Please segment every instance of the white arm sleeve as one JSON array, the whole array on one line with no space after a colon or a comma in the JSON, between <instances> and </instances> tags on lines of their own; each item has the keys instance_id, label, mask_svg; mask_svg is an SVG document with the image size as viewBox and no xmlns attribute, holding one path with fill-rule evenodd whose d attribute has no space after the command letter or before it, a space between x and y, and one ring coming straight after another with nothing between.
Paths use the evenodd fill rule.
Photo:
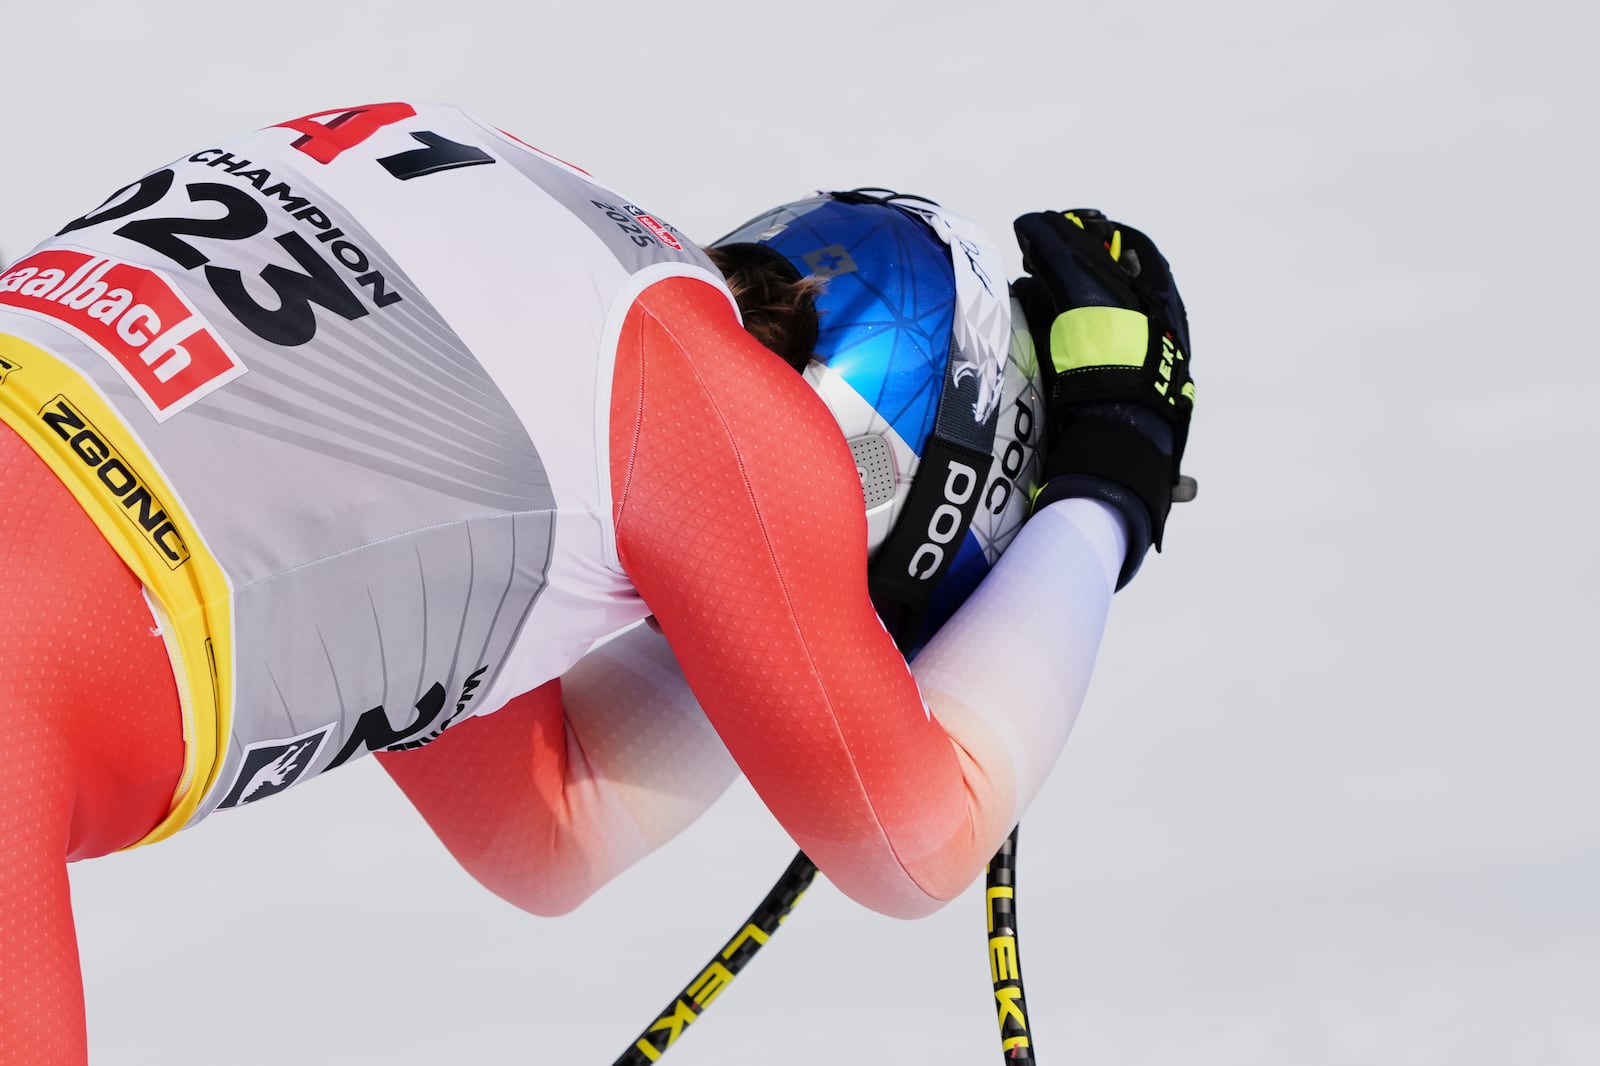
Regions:
<instances>
[{"instance_id":1,"label":"white arm sleeve","mask_svg":"<svg viewBox=\"0 0 1600 1066\"><path fill-rule=\"evenodd\" d=\"M1003 803L1005 768L1010 765L1016 818L1032 800L1060 755L1086 693L1126 548L1126 534L1116 510L1096 499L1063 499L1031 517L982 583L919 655L911 667L931 711L963 750L975 758Z\"/></svg>"},{"instance_id":2,"label":"white arm sleeve","mask_svg":"<svg viewBox=\"0 0 1600 1066\"><path fill-rule=\"evenodd\" d=\"M664 638L643 624L592 650L561 679L567 726L608 808L625 811L637 834L639 853L627 857L630 863L669 840L706 811L736 778L739 770L701 710Z\"/></svg>"}]
</instances>

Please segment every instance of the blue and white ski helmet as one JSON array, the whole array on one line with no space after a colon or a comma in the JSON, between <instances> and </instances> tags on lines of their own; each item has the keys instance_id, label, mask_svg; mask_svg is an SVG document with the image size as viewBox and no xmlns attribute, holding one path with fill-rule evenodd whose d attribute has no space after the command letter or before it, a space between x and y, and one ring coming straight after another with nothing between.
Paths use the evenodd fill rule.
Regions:
<instances>
[{"instance_id":1,"label":"blue and white ski helmet","mask_svg":"<svg viewBox=\"0 0 1600 1066\"><path fill-rule=\"evenodd\" d=\"M971 592L1021 527L1039 472L1045 412L1034 346L1020 311L1010 300L999 255L978 227L929 201L876 189L821 193L767 210L716 241L713 245L760 244L780 253L801 275L825 278L827 287L815 298L820 323L813 358L803 374L829 407L854 452L867 510L869 546L876 571L890 534L915 546L895 566L915 574L938 552L941 570L909 643L920 644ZM962 440L992 456L967 530L957 543L937 511L906 505L936 438ZM966 499L970 492L941 465L938 475ZM928 526L903 536L897 528L902 518Z\"/></svg>"}]
</instances>

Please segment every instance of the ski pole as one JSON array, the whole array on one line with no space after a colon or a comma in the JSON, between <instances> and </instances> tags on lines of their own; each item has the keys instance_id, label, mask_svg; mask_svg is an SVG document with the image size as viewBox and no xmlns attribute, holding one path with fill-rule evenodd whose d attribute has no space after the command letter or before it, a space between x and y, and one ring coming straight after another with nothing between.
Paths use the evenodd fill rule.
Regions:
<instances>
[{"instance_id":1,"label":"ski pole","mask_svg":"<svg viewBox=\"0 0 1600 1066\"><path fill-rule=\"evenodd\" d=\"M1035 1059L1024 994L1018 937L1015 891L1015 862L1019 827L1015 827L989 864L986 874L986 901L989 961L1004 1060L1010 1066L1035 1066Z\"/></svg>"},{"instance_id":2,"label":"ski pole","mask_svg":"<svg viewBox=\"0 0 1600 1066\"><path fill-rule=\"evenodd\" d=\"M623 1053L612 1066L643 1066L656 1062L684 1031L712 1002L777 930L812 882L817 872L816 866L802 852L797 854L773 887L736 933Z\"/></svg>"},{"instance_id":3,"label":"ski pole","mask_svg":"<svg viewBox=\"0 0 1600 1066\"><path fill-rule=\"evenodd\" d=\"M613 1066L646 1066L657 1061L777 930L815 878L817 869L803 853L798 853L770 891L725 946L614 1062ZM1014 829L986 868L986 900L989 960L1004 1060L1010 1066L1036 1066L1022 981L1015 894L1018 827Z\"/></svg>"}]
</instances>

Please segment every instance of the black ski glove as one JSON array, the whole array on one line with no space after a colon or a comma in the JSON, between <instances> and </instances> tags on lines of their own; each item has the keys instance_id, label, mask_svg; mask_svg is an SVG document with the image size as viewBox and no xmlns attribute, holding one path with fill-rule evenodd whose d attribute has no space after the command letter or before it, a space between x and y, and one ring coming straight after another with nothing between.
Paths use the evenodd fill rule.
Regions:
<instances>
[{"instance_id":1,"label":"black ski glove","mask_svg":"<svg viewBox=\"0 0 1600 1066\"><path fill-rule=\"evenodd\" d=\"M1189 344L1186 312L1166 260L1148 237L1091 209L1034 213L1019 216L1014 225L1028 275L1012 284L1035 340L1046 398L1049 447L1033 509L1067 497L1093 497L1115 505L1125 517L1130 542L1117 588L1131 580L1152 544L1159 550L1171 502L1193 498L1194 481L1179 474L1196 393L1189 372Z\"/></svg>"}]
</instances>

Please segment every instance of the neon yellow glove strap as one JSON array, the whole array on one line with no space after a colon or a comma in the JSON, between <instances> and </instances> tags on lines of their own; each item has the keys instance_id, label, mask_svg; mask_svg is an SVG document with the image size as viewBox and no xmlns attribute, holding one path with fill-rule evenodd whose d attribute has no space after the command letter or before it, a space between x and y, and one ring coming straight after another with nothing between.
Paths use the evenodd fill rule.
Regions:
<instances>
[{"instance_id":1,"label":"neon yellow glove strap","mask_svg":"<svg viewBox=\"0 0 1600 1066\"><path fill-rule=\"evenodd\" d=\"M1053 365L1058 373L1107 366L1141 367L1145 364L1149 340L1149 321L1144 314L1129 309L1107 306L1093 306L1069 310L1057 316L1051 327L1050 348Z\"/></svg>"}]
</instances>

